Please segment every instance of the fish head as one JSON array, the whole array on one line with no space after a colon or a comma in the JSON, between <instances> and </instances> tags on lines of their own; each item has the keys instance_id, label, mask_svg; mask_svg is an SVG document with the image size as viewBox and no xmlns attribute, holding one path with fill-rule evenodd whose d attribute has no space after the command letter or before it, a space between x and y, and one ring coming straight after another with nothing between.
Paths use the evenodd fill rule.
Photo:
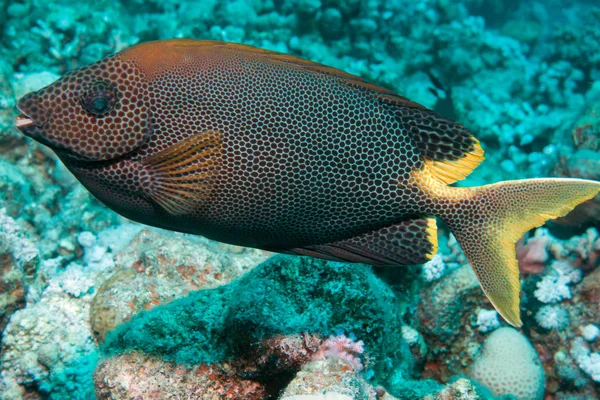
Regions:
<instances>
[{"instance_id":1,"label":"fish head","mask_svg":"<svg viewBox=\"0 0 600 400\"><path fill-rule=\"evenodd\" d=\"M149 93L144 74L135 63L124 59L118 54L71 72L49 85L37 91L26 94L18 102L17 107L21 114L17 118L16 127L24 134L51 148L59 155L78 160L101 161L114 159L134 151L146 141L151 131Z\"/></svg>"}]
</instances>

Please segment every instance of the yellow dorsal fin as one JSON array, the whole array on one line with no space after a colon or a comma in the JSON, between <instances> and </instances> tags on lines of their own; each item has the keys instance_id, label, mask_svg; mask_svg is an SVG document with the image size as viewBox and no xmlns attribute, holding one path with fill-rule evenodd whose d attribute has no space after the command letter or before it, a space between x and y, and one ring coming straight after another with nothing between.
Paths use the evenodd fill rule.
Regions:
<instances>
[{"instance_id":1,"label":"yellow dorsal fin","mask_svg":"<svg viewBox=\"0 0 600 400\"><path fill-rule=\"evenodd\" d=\"M424 162L424 170L433 178L439 182L446 184L450 184L463 179L471 173L484 159L484 152L478 140L472 137L473 143L472 150L469 151L461 158L453 160L438 160L426 158Z\"/></svg>"}]
</instances>

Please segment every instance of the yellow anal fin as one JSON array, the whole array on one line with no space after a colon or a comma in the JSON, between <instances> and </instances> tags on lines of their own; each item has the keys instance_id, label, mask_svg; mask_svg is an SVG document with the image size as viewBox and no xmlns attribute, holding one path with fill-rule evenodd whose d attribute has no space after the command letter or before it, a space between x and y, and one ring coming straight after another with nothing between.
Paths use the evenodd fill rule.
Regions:
<instances>
[{"instance_id":1,"label":"yellow anal fin","mask_svg":"<svg viewBox=\"0 0 600 400\"><path fill-rule=\"evenodd\" d=\"M565 215L577 205L597 195L600 191L600 182L575 179L552 179L551 178L501 182L496 184L473 188L446 188L438 193L438 197L444 197L448 207L442 216L455 236L473 269L485 293L499 313L513 326L521 326L519 307L520 300L519 295L520 291L519 272L515 251L515 243L528 230L542 225L545 221Z\"/></svg>"},{"instance_id":2,"label":"yellow anal fin","mask_svg":"<svg viewBox=\"0 0 600 400\"><path fill-rule=\"evenodd\" d=\"M222 156L222 144L221 137L218 132L212 130L193 135L165 149L146 158L142 162L147 169L151 178L147 192L152 199L171 215L182 215L189 214L204 201L206 200L211 190Z\"/></svg>"},{"instance_id":3,"label":"yellow anal fin","mask_svg":"<svg viewBox=\"0 0 600 400\"><path fill-rule=\"evenodd\" d=\"M426 254L426 258L430 261L438 251L438 243L437 228L437 224L435 218L426 218L427 223L426 234L429 241L431 245L431 250Z\"/></svg>"}]
</instances>

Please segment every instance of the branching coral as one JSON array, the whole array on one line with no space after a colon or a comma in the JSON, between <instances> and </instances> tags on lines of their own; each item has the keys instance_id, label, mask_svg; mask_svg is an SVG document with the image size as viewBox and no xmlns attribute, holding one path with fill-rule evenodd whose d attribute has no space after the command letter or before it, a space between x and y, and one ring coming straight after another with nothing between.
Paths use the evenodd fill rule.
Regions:
<instances>
[{"instance_id":1,"label":"branching coral","mask_svg":"<svg viewBox=\"0 0 600 400\"><path fill-rule=\"evenodd\" d=\"M346 361L350 365L356 370L359 371L363 369L362 363L359 357L364 351L364 345L362 341L358 341L356 342L344 335L338 336L331 336L323 342L313 357L315 360L329 358L334 358Z\"/></svg>"},{"instance_id":2,"label":"branching coral","mask_svg":"<svg viewBox=\"0 0 600 400\"><path fill-rule=\"evenodd\" d=\"M543 328L550 330L557 330L559 331L565 329L568 325L570 320L568 312L560 306L556 305L547 305L540 308L536 314L535 319L539 325Z\"/></svg>"}]
</instances>

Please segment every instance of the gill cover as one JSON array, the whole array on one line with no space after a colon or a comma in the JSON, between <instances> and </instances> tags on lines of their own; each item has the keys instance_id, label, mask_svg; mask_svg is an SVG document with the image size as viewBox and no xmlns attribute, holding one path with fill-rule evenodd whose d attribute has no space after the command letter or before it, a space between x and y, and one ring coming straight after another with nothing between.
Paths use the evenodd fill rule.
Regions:
<instances>
[{"instance_id":1,"label":"gill cover","mask_svg":"<svg viewBox=\"0 0 600 400\"><path fill-rule=\"evenodd\" d=\"M135 63L123 60L119 53L91 65L72 72L48 86L36 92L30 93L19 100L18 109L25 115L20 119L31 123L22 122L18 127L23 133L51 147L55 150L63 152L75 158L94 161L110 160L124 155L138 148L151 133L151 125L149 111L149 94L143 75Z\"/></svg>"}]
</instances>

